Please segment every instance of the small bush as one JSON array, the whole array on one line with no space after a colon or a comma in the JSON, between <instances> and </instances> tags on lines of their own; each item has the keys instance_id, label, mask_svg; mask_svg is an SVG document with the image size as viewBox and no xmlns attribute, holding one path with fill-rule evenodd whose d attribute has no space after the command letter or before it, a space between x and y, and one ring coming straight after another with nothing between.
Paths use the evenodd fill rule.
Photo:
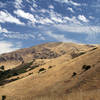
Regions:
<instances>
[{"instance_id":1,"label":"small bush","mask_svg":"<svg viewBox=\"0 0 100 100\"><path fill-rule=\"evenodd\" d=\"M76 76L78 74L75 72L73 72L72 77Z\"/></svg>"},{"instance_id":2,"label":"small bush","mask_svg":"<svg viewBox=\"0 0 100 100\"><path fill-rule=\"evenodd\" d=\"M4 94L2 97L2 100L5 100L6 98L6 96Z\"/></svg>"},{"instance_id":3,"label":"small bush","mask_svg":"<svg viewBox=\"0 0 100 100\"><path fill-rule=\"evenodd\" d=\"M82 70L86 71L90 69L92 67L89 65L83 65Z\"/></svg>"},{"instance_id":4,"label":"small bush","mask_svg":"<svg viewBox=\"0 0 100 100\"><path fill-rule=\"evenodd\" d=\"M32 72L27 75L32 75L34 73Z\"/></svg>"},{"instance_id":5,"label":"small bush","mask_svg":"<svg viewBox=\"0 0 100 100\"><path fill-rule=\"evenodd\" d=\"M15 72L14 74L13 72L13 76L17 76L19 74Z\"/></svg>"},{"instance_id":6,"label":"small bush","mask_svg":"<svg viewBox=\"0 0 100 100\"><path fill-rule=\"evenodd\" d=\"M38 73L42 72L46 70L45 68L41 68L38 72Z\"/></svg>"},{"instance_id":7,"label":"small bush","mask_svg":"<svg viewBox=\"0 0 100 100\"><path fill-rule=\"evenodd\" d=\"M54 66L49 66L48 69L52 68Z\"/></svg>"},{"instance_id":8,"label":"small bush","mask_svg":"<svg viewBox=\"0 0 100 100\"><path fill-rule=\"evenodd\" d=\"M0 69L3 70L4 70L4 66L2 66L4 65L0 66Z\"/></svg>"}]
</instances>

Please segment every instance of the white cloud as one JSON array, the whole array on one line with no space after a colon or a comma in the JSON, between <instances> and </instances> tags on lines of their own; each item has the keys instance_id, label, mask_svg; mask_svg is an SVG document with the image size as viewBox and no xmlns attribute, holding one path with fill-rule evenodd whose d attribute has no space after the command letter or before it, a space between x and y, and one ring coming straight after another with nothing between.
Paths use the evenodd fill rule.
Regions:
<instances>
[{"instance_id":1,"label":"white cloud","mask_svg":"<svg viewBox=\"0 0 100 100\"><path fill-rule=\"evenodd\" d=\"M55 22L56 23L63 23L63 19L61 18L63 18L62 15L61 15L57 13L52 10L50 13L49 11L49 13L51 20Z\"/></svg>"},{"instance_id":2,"label":"white cloud","mask_svg":"<svg viewBox=\"0 0 100 100\"><path fill-rule=\"evenodd\" d=\"M49 5L49 7L47 8L54 9L54 6L53 5Z\"/></svg>"},{"instance_id":3,"label":"white cloud","mask_svg":"<svg viewBox=\"0 0 100 100\"><path fill-rule=\"evenodd\" d=\"M0 54L9 52L14 51L21 48L21 43L17 42L19 43L14 43L7 41L0 41Z\"/></svg>"},{"instance_id":4,"label":"white cloud","mask_svg":"<svg viewBox=\"0 0 100 100\"><path fill-rule=\"evenodd\" d=\"M39 12L44 13L49 13L49 11L45 9L40 9L42 10L38 10Z\"/></svg>"},{"instance_id":5,"label":"white cloud","mask_svg":"<svg viewBox=\"0 0 100 100\"><path fill-rule=\"evenodd\" d=\"M53 21L51 19L47 18L40 18L38 22L38 23L43 24L53 24Z\"/></svg>"},{"instance_id":6,"label":"white cloud","mask_svg":"<svg viewBox=\"0 0 100 100\"><path fill-rule=\"evenodd\" d=\"M22 6L22 4L23 0L15 0L15 7L17 8L21 8Z\"/></svg>"},{"instance_id":7,"label":"white cloud","mask_svg":"<svg viewBox=\"0 0 100 100\"><path fill-rule=\"evenodd\" d=\"M25 0L29 3L31 3L31 0Z\"/></svg>"},{"instance_id":8,"label":"white cloud","mask_svg":"<svg viewBox=\"0 0 100 100\"><path fill-rule=\"evenodd\" d=\"M70 3L75 6L80 6L80 4L75 2L71 0L69 0Z\"/></svg>"},{"instance_id":9,"label":"white cloud","mask_svg":"<svg viewBox=\"0 0 100 100\"><path fill-rule=\"evenodd\" d=\"M28 25L31 26L35 26L36 23L41 24L54 24L55 23L56 24L61 23L59 24L64 23L70 22L71 23L80 24L80 21L78 20L77 19L74 15L72 18L65 16L65 17L61 15L62 14L55 12L52 8L50 11L46 9L36 10L40 13L42 13L41 16L41 17L35 14L36 15L34 15L30 13L22 11L24 10L19 9L13 12L18 16L28 20ZM45 17L45 13L49 15L48 17ZM32 11L36 11L32 8L31 9ZM71 8L68 9L73 10Z\"/></svg>"},{"instance_id":10,"label":"white cloud","mask_svg":"<svg viewBox=\"0 0 100 100\"><path fill-rule=\"evenodd\" d=\"M38 5L34 3L33 2L33 7L36 8L38 7Z\"/></svg>"},{"instance_id":11,"label":"white cloud","mask_svg":"<svg viewBox=\"0 0 100 100\"><path fill-rule=\"evenodd\" d=\"M55 0L55 1L63 3L69 3L69 0Z\"/></svg>"},{"instance_id":12,"label":"white cloud","mask_svg":"<svg viewBox=\"0 0 100 100\"><path fill-rule=\"evenodd\" d=\"M7 33L8 31L8 30L4 28L1 27L1 24L0 26L0 33L4 33L2 32Z\"/></svg>"},{"instance_id":13,"label":"white cloud","mask_svg":"<svg viewBox=\"0 0 100 100\"><path fill-rule=\"evenodd\" d=\"M94 33L100 33L100 27L98 26L89 26L85 25L87 26L83 25L85 26L81 25L76 25L74 24L70 25L64 24L66 25L60 24L58 25L54 25L54 27L60 30L68 32L80 33L89 34L94 34L92 33L96 34Z\"/></svg>"},{"instance_id":14,"label":"white cloud","mask_svg":"<svg viewBox=\"0 0 100 100\"><path fill-rule=\"evenodd\" d=\"M2 33L1 36L6 38L15 39L19 39L26 40L31 39L35 39L35 35L32 33L22 33L22 34L19 32L9 31L6 29L1 27L1 24L0 27L0 33Z\"/></svg>"},{"instance_id":15,"label":"white cloud","mask_svg":"<svg viewBox=\"0 0 100 100\"><path fill-rule=\"evenodd\" d=\"M3 23L7 22L12 23L19 24L20 25L24 25L24 23L20 21L20 20L15 17L14 17L6 11L7 12L1 11L0 12L0 22Z\"/></svg>"},{"instance_id":16,"label":"white cloud","mask_svg":"<svg viewBox=\"0 0 100 100\"><path fill-rule=\"evenodd\" d=\"M33 39L35 38L34 34L31 34L29 33L30 34L26 33L22 34L18 32L7 32L9 33L4 33L3 36L7 38L16 39L20 39L24 40Z\"/></svg>"},{"instance_id":17,"label":"white cloud","mask_svg":"<svg viewBox=\"0 0 100 100\"><path fill-rule=\"evenodd\" d=\"M51 20L55 23L59 23L59 24L63 23L64 24L65 23L70 24L68 23L81 24L79 20L77 20L77 19L74 15L72 18L67 16L62 16L62 15L58 13L53 11L52 9L49 13L50 19Z\"/></svg>"},{"instance_id":18,"label":"white cloud","mask_svg":"<svg viewBox=\"0 0 100 100\"><path fill-rule=\"evenodd\" d=\"M94 19L94 17L93 16L89 16L90 19Z\"/></svg>"},{"instance_id":19,"label":"white cloud","mask_svg":"<svg viewBox=\"0 0 100 100\"><path fill-rule=\"evenodd\" d=\"M36 12L36 10L32 7L30 5L30 9L32 12Z\"/></svg>"},{"instance_id":20,"label":"white cloud","mask_svg":"<svg viewBox=\"0 0 100 100\"><path fill-rule=\"evenodd\" d=\"M75 41L67 38L62 34L55 34L50 31L46 32L48 36L49 36L59 41L64 42L77 42Z\"/></svg>"},{"instance_id":21,"label":"white cloud","mask_svg":"<svg viewBox=\"0 0 100 100\"><path fill-rule=\"evenodd\" d=\"M33 1L33 7L36 8L39 6L37 5L35 0L31 0Z\"/></svg>"},{"instance_id":22,"label":"white cloud","mask_svg":"<svg viewBox=\"0 0 100 100\"><path fill-rule=\"evenodd\" d=\"M74 10L70 7L66 8L73 13L74 13Z\"/></svg>"},{"instance_id":23,"label":"white cloud","mask_svg":"<svg viewBox=\"0 0 100 100\"><path fill-rule=\"evenodd\" d=\"M72 5L76 6L80 6L80 4L75 2L71 0L54 0L61 3L73 4Z\"/></svg>"},{"instance_id":24,"label":"white cloud","mask_svg":"<svg viewBox=\"0 0 100 100\"><path fill-rule=\"evenodd\" d=\"M79 14L78 19L84 22L89 22L89 21L84 15L80 15Z\"/></svg>"},{"instance_id":25,"label":"white cloud","mask_svg":"<svg viewBox=\"0 0 100 100\"><path fill-rule=\"evenodd\" d=\"M68 24L70 23L73 24L71 23L76 24L82 25L81 24L79 20L76 20L78 19L74 16L71 18L67 16L65 16L64 19L64 23L68 23Z\"/></svg>"},{"instance_id":26,"label":"white cloud","mask_svg":"<svg viewBox=\"0 0 100 100\"><path fill-rule=\"evenodd\" d=\"M30 13L26 12L22 11L24 10L19 9L16 11L13 12L18 16L23 18L26 19L30 20L32 23L35 23L36 21L35 17Z\"/></svg>"},{"instance_id":27,"label":"white cloud","mask_svg":"<svg viewBox=\"0 0 100 100\"><path fill-rule=\"evenodd\" d=\"M40 40L46 40L44 36L42 34L38 34L39 41Z\"/></svg>"}]
</instances>

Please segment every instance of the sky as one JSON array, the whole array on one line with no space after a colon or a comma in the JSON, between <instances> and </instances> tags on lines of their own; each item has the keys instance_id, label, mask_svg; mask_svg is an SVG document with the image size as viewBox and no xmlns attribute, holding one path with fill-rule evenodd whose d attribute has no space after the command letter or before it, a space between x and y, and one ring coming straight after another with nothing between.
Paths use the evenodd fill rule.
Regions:
<instances>
[{"instance_id":1,"label":"sky","mask_svg":"<svg viewBox=\"0 0 100 100\"><path fill-rule=\"evenodd\" d=\"M13 51L21 48L25 48L48 42L71 42L87 44L100 44L100 0L0 0L0 54Z\"/></svg>"}]
</instances>

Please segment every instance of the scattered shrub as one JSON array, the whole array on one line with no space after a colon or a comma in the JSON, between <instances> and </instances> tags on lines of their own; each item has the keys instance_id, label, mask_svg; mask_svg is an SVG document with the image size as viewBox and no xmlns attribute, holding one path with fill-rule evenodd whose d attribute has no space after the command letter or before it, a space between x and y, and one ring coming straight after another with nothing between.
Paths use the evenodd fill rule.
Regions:
<instances>
[{"instance_id":1,"label":"scattered shrub","mask_svg":"<svg viewBox=\"0 0 100 100\"><path fill-rule=\"evenodd\" d=\"M4 65L0 66L0 69L3 70L4 70L4 66L2 66Z\"/></svg>"},{"instance_id":2,"label":"scattered shrub","mask_svg":"<svg viewBox=\"0 0 100 100\"><path fill-rule=\"evenodd\" d=\"M82 70L86 71L90 69L92 67L89 65L83 65Z\"/></svg>"},{"instance_id":3,"label":"scattered shrub","mask_svg":"<svg viewBox=\"0 0 100 100\"><path fill-rule=\"evenodd\" d=\"M96 47L95 47L90 50L91 51L96 50L98 48Z\"/></svg>"},{"instance_id":4,"label":"scattered shrub","mask_svg":"<svg viewBox=\"0 0 100 100\"><path fill-rule=\"evenodd\" d=\"M78 74L75 72L73 72L72 77L76 76Z\"/></svg>"},{"instance_id":5,"label":"scattered shrub","mask_svg":"<svg viewBox=\"0 0 100 100\"><path fill-rule=\"evenodd\" d=\"M41 68L38 72L38 73L42 72L46 70L45 68Z\"/></svg>"},{"instance_id":6,"label":"scattered shrub","mask_svg":"<svg viewBox=\"0 0 100 100\"><path fill-rule=\"evenodd\" d=\"M27 75L32 75L34 73L32 72Z\"/></svg>"},{"instance_id":7,"label":"scattered shrub","mask_svg":"<svg viewBox=\"0 0 100 100\"><path fill-rule=\"evenodd\" d=\"M6 96L4 94L2 97L2 100L5 100L6 98Z\"/></svg>"},{"instance_id":8,"label":"scattered shrub","mask_svg":"<svg viewBox=\"0 0 100 100\"><path fill-rule=\"evenodd\" d=\"M54 66L49 66L48 69L52 68Z\"/></svg>"},{"instance_id":9,"label":"scattered shrub","mask_svg":"<svg viewBox=\"0 0 100 100\"><path fill-rule=\"evenodd\" d=\"M13 72L13 76L15 76L19 75L19 74L15 72L14 74Z\"/></svg>"}]
</instances>

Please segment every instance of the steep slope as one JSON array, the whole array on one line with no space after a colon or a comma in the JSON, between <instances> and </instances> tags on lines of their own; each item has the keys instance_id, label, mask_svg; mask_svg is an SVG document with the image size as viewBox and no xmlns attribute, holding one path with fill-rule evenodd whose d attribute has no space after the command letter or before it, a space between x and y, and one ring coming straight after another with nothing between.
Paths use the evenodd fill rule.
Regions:
<instances>
[{"instance_id":1,"label":"steep slope","mask_svg":"<svg viewBox=\"0 0 100 100\"><path fill-rule=\"evenodd\" d=\"M89 50L84 54L76 57L74 59L70 59L68 62L67 58L68 54L66 52L66 54L53 59L49 60L43 65L42 65L39 67L30 71L31 72L33 72L33 74L26 77L13 82L5 85L6 86L0 87L0 94L14 97L19 96L17 97L25 96L30 97L35 96L33 97L46 96L58 96L67 95L70 93L75 93L79 91L87 92L88 90L88 96L90 92L99 90L100 88L100 51L100 47L97 48ZM42 68L45 68L46 70L40 73L39 74L39 70ZM99 100L100 98L96 99ZM49 67L52 66L51 68ZM28 71L27 73L29 73ZM88 100L90 100L89 98Z\"/></svg>"}]
</instances>

